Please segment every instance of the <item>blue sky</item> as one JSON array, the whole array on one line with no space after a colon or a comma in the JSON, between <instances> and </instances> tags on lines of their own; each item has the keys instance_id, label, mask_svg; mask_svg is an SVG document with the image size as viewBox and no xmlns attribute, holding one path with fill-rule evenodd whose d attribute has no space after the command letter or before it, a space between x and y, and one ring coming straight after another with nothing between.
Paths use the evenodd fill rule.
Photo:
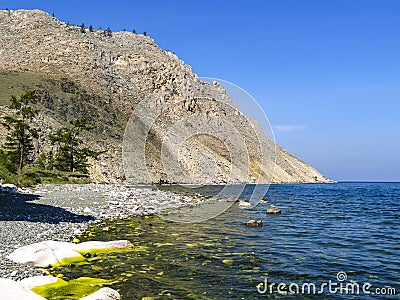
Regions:
<instances>
[{"instance_id":1,"label":"blue sky","mask_svg":"<svg viewBox=\"0 0 400 300\"><path fill-rule=\"evenodd\" d=\"M61 20L79 24L91 24L95 27L110 28L114 31L135 28L137 32L146 31L162 48L175 52L201 76L219 78L235 83L251 94L262 106L274 128L277 143L313 166L329 177L338 180L389 181L400 181L400 0L320 0L228 1L142 1L44 1L14 0L1 2L2 8L39 8L55 14Z\"/></svg>"}]
</instances>

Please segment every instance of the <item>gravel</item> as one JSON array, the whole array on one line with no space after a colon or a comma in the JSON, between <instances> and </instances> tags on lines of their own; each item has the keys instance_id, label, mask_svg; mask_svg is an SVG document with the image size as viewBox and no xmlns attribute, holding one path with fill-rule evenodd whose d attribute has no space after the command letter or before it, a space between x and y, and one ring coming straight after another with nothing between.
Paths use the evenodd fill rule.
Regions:
<instances>
[{"instance_id":1,"label":"gravel","mask_svg":"<svg viewBox=\"0 0 400 300\"><path fill-rule=\"evenodd\" d=\"M152 214L168 209L180 207L200 201L188 196L180 195L149 188L137 188L119 185L107 185L90 184L86 185L40 185L30 189L23 189L17 194L0 193L0 277L18 280L28 277L46 274L43 270L28 266L16 264L5 257L19 247L46 240L70 241L73 236L83 231L90 223L109 218L121 216L128 216Z\"/></svg>"}]
</instances>

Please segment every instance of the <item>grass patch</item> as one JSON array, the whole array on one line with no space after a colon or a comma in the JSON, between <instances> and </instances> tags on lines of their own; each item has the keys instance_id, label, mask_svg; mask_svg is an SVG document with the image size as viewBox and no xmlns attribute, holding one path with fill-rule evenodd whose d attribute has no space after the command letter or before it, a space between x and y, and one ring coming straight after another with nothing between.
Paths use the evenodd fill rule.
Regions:
<instances>
[{"instance_id":1,"label":"grass patch","mask_svg":"<svg viewBox=\"0 0 400 300\"><path fill-rule=\"evenodd\" d=\"M4 106L9 104L11 96L14 95L16 96L24 94L26 91L34 89L35 90L48 90L52 93L61 98L65 98L68 97L68 94L63 92L61 89L57 79L50 76L40 74L32 72L22 72L0 71L0 88L1 92L0 97L0 105Z\"/></svg>"},{"instance_id":2,"label":"grass patch","mask_svg":"<svg viewBox=\"0 0 400 300\"><path fill-rule=\"evenodd\" d=\"M27 169L21 173L15 174L10 172L4 167L0 165L0 179L3 179L3 183L9 183L14 184L19 187L23 187L32 186L38 184L84 184L91 183L92 181L87 174L72 172L66 172L51 170Z\"/></svg>"},{"instance_id":3,"label":"grass patch","mask_svg":"<svg viewBox=\"0 0 400 300\"><path fill-rule=\"evenodd\" d=\"M118 111L109 103L109 99L103 95L89 94L84 87L77 83L71 78L43 74L32 72L17 72L0 70L0 106L6 106L10 104L10 99L12 95L17 96L21 95L30 90L35 90L39 100L37 107L42 113L56 119L63 124L68 124L69 120L80 118L87 118L90 124L96 126L95 133L120 138L123 136L124 130L127 120L127 116Z\"/></svg>"}]
</instances>

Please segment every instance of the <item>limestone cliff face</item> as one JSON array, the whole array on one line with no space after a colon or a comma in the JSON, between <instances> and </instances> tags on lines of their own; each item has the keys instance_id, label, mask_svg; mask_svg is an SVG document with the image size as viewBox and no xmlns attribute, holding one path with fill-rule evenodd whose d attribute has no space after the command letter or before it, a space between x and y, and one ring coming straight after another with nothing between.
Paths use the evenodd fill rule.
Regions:
<instances>
[{"instance_id":1,"label":"limestone cliff face","mask_svg":"<svg viewBox=\"0 0 400 300\"><path fill-rule=\"evenodd\" d=\"M80 33L80 27L64 24L43 11L36 10L30 11L21 10L17 11L0 11L0 105L6 105L11 94L18 95L28 89L36 89L41 107L40 127L43 136L42 145L46 146L46 132L74 118L85 117L97 128L95 132L87 135L86 140L95 148L108 150L101 160L95 162L91 172L93 178L99 181L113 181L127 179L138 182L148 182L162 180L191 183L262 182L288 183L293 182L328 182L327 178L313 168L272 143L252 121L241 113L220 85L201 81L191 68L172 53L159 48L150 37L126 32L115 32L110 36L101 31ZM122 142L126 125L138 127L139 122L147 122L142 120L129 120L131 113L141 105L154 120L148 130L143 153L145 161L136 161L140 154L136 148L124 147L126 157L134 157L123 162L137 166L123 169L122 156ZM171 129L177 138L195 130L201 125L200 134L194 134L180 144L177 152L177 139L171 138ZM131 143L141 139L134 130L129 137ZM171 171L167 169L166 162L176 162ZM224 135L235 137L232 141L224 140ZM193 116L197 116L196 121L191 121Z\"/></svg>"}]
</instances>

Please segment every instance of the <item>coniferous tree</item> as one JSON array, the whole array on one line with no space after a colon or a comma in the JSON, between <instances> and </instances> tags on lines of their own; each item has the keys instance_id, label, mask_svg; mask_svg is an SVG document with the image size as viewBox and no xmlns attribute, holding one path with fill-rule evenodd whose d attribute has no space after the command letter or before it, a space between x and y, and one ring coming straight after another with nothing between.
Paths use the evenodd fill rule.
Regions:
<instances>
[{"instance_id":1,"label":"coniferous tree","mask_svg":"<svg viewBox=\"0 0 400 300\"><path fill-rule=\"evenodd\" d=\"M147 32L145 30L143 33L144 36L147 36Z\"/></svg>"},{"instance_id":2,"label":"coniferous tree","mask_svg":"<svg viewBox=\"0 0 400 300\"><path fill-rule=\"evenodd\" d=\"M133 28L132 33L136 34L136 30L134 29Z\"/></svg>"},{"instance_id":3,"label":"coniferous tree","mask_svg":"<svg viewBox=\"0 0 400 300\"><path fill-rule=\"evenodd\" d=\"M112 36L112 32L109 26L106 31L106 35L110 37Z\"/></svg>"},{"instance_id":4,"label":"coniferous tree","mask_svg":"<svg viewBox=\"0 0 400 300\"><path fill-rule=\"evenodd\" d=\"M80 136L83 131L89 131L95 128L95 127L88 125L86 119L79 119L70 122L70 126L64 126L48 136L53 146L55 146L56 150L52 164L55 169L62 171L75 172L75 171L80 172L87 173L88 161L88 157L96 158L105 151L95 151L87 147L82 147L83 141Z\"/></svg>"},{"instance_id":5,"label":"coniferous tree","mask_svg":"<svg viewBox=\"0 0 400 300\"><path fill-rule=\"evenodd\" d=\"M89 27L89 32L93 32L93 26L91 24Z\"/></svg>"},{"instance_id":6,"label":"coniferous tree","mask_svg":"<svg viewBox=\"0 0 400 300\"><path fill-rule=\"evenodd\" d=\"M85 27L84 23L82 23L80 28L80 32L83 33L87 32L85 31Z\"/></svg>"},{"instance_id":7,"label":"coniferous tree","mask_svg":"<svg viewBox=\"0 0 400 300\"><path fill-rule=\"evenodd\" d=\"M37 138L38 134L35 128L31 127L32 120L37 116L38 112L34 107L37 102L35 91L28 91L18 99L14 96L11 97L11 103L7 108L15 110L15 114L3 117L3 122L0 123L8 130L5 143L2 147L7 158L11 164L15 166L15 170L21 172L25 165L31 161L31 157L34 151L33 139Z\"/></svg>"}]
</instances>

